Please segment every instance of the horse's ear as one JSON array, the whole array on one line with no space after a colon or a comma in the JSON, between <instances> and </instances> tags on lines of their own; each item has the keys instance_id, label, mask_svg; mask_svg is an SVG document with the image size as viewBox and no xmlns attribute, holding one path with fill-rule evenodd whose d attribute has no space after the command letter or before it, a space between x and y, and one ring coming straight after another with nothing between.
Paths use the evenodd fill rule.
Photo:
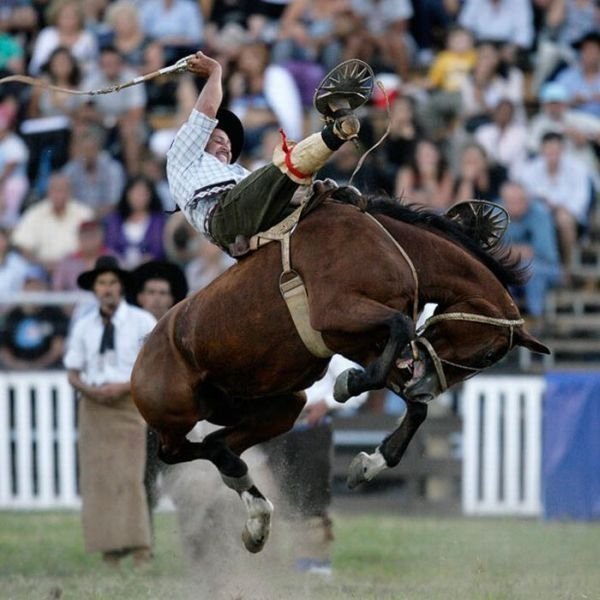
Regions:
<instances>
[{"instance_id":1,"label":"horse's ear","mask_svg":"<svg viewBox=\"0 0 600 600\"><path fill-rule=\"evenodd\" d=\"M542 354L551 354L551 350L523 328L520 328L515 331L515 341L514 345L522 346L530 350L530 351Z\"/></svg>"}]
</instances>

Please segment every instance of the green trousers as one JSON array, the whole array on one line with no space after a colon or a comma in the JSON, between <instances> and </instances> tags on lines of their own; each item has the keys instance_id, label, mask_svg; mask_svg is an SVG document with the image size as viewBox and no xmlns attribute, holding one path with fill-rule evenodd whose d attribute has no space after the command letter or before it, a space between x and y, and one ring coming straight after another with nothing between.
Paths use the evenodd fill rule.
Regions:
<instances>
[{"instance_id":1,"label":"green trousers","mask_svg":"<svg viewBox=\"0 0 600 600\"><path fill-rule=\"evenodd\" d=\"M271 163L255 171L219 198L218 207L209 221L209 231L212 238L223 248L228 248L240 234L246 237L250 237L275 225L293 212L294 207L290 206L290 201L299 184L293 181Z\"/></svg>"}]
</instances>

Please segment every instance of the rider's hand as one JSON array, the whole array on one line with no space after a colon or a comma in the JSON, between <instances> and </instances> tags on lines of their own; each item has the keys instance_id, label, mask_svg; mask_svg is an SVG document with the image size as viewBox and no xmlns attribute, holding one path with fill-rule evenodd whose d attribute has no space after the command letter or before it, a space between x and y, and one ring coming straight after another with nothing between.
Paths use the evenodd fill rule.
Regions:
<instances>
[{"instance_id":1,"label":"rider's hand","mask_svg":"<svg viewBox=\"0 0 600 600\"><path fill-rule=\"evenodd\" d=\"M221 66L219 62L205 55L202 51L198 51L195 55L187 60L187 69L190 71L203 77L208 77L215 72L221 72Z\"/></svg>"}]
</instances>

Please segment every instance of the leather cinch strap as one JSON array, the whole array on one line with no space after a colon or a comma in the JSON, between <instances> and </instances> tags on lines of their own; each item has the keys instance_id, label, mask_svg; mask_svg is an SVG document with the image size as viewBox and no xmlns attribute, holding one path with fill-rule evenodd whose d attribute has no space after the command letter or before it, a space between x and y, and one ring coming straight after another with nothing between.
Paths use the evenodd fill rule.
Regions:
<instances>
[{"instance_id":1,"label":"leather cinch strap","mask_svg":"<svg viewBox=\"0 0 600 600\"><path fill-rule=\"evenodd\" d=\"M291 267L291 237L297 225L304 206L300 206L288 217L270 229L253 236L250 240L250 248L254 250L273 241L278 241L281 245L283 271L280 276L279 284L280 292L285 302L299 336L306 347L314 356L321 358L329 358L334 354L324 343L321 333L317 331L311 326L308 296L306 287L299 273Z\"/></svg>"}]
</instances>

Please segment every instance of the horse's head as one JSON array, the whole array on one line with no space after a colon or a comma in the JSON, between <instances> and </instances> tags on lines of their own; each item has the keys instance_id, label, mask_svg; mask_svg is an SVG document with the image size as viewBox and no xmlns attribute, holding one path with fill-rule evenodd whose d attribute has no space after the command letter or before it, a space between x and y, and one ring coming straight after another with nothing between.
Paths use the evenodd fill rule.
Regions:
<instances>
[{"instance_id":1,"label":"horse's head","mask_svg":"<svg viewBox=\"0 0 600 600\"><path fill-rule=\"evenodd\" d=\"M403 395L410 399L431 399L453 385L490 367L506 356L511 349L517 346L523 346L533 352L549 354L550 350L527 331L524 326L524 321L511 302L511 309L504 314L488 302L479 302L466 305L457 305L435 314L427 320L417 333L417 337L411 345L412 363L412 378L404 384Z\"/></svg>"}]
</instances>

